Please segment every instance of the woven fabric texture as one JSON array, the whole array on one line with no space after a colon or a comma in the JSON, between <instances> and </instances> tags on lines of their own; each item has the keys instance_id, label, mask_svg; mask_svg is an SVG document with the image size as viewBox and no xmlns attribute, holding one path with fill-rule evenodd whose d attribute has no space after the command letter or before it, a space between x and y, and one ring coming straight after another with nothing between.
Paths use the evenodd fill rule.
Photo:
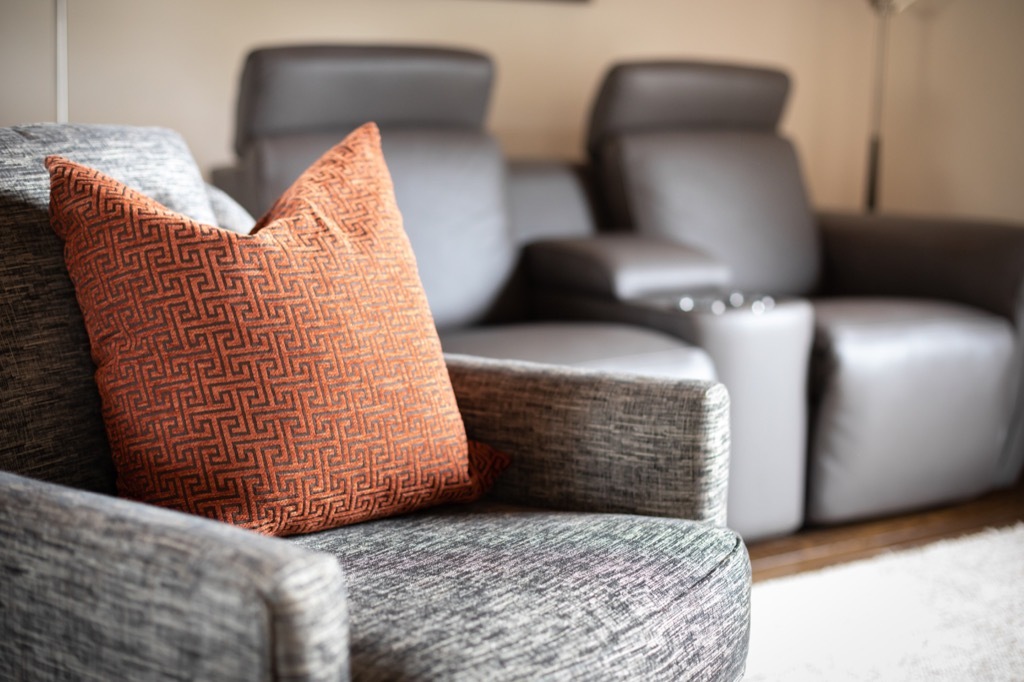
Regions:
<instances>
[{"instance_id":1,"label":"woven fabric texture","mask_svg":"<svg viewBox=\"0 0 1024 682\"><path fill-rule=\"evenodd\" d=\"M477 506L469 510L439 511L294 538L304 546L334 554L350 579L352 677L361 680L736 680L743 674L748 637L749 563L741 540L729 530L683 520L516 510L487 510Z\"/></svg>"},{"instance_id":2,"label":"woven fabric texture","mask_svg":"<svg viewBox=\"0 0 1024 682\"><path fill-rule=\"evenodd\" d=\"M443 502L475 499L487 487L473 472L495 473L497 466L470 467L466 437L410 247L402 227L376 127L369 123L335 147L306 171L246 236L196 222L163 206L106 175L58 157L49 157L52 226L65 242L65 257L89 334L120 493L126 497L212 518L269 534L291 535L393 515Z\"/></svg>"},{"instance_id":3,"label":"woven fabric texture","mask_svg":"<svg viewBox=\"0 0 1024 682\"><path fill-rule=\"evenodd\" d=\"M104 432L87 337L71 283L66 273L62 245L48 225L49 179L43 160L46 154L60 154L104 171L155 198L169 208L208 223L215 220L200 173L180 135L164 129L103 126L43 124L0 129L0 290L3 299L0 317L0 390L0 469L96 491L114 491L114 473Z\"/></svg>"},{"instance_id":4,"label":"woven fabric texture","mask_svg":"<svg viewBox=\"0 0 1024 682\"><path fill-rule=\"evenodd\" d=\"M283 540L264 537L212 521L0 472L0 680L216 680L220 682L252 682L262 680L343 680L348 674L348 605L342 573L334 559L306 551Z\"/></svg>"},{"instance_id":5,"label":"woven fabric texture","mask_svg":"<svg viewBox=\"0 0 1024 682\"><path fill-rule=\"evenodd\" d=\"M497 481L491 496L507 502L548 508L661 515L725 524L729 461L729 396L721 384L619 375L529 363L494 360L449 354L446 361L469 437L483 440L511 456L512 463Z\"/></svg>"}]
</instances>

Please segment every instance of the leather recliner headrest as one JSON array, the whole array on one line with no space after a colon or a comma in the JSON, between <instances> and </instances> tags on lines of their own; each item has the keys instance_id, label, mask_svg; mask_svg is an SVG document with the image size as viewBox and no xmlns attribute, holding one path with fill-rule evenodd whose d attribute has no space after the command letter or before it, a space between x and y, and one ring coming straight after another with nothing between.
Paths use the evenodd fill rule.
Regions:
<instances>
[{"instance_id":1,"label":"leather recliner headrest","mask_svg":"<svg viewBox=\"0 0 1024 682\"><path fill-rule=\"evenodd\" d=\"M650 61L623 63L613 66L605 77L592 110L588 139L588 150L593 156L606 138L631 132L684 129L710 129L774 131L781 116L789 90L789 76L778 70L686 61Z\"/></svg>"},{"instance_id":2,"label":"leather recliner headrest","mask_svg":"<svg viewBox=\"0 0 1024 682\"><path fill-rule=\"evenodd\" d=\"M255 136L332 131L346 132L368 121L375 121L382 129L414 125L469 129L482 129L489 102L494 68L488 56L474 52L441 48L365 45L307 45L256 49L248 55L243 70L237 106L235 149L240 155Z\"/></svg>"}]
</instances>

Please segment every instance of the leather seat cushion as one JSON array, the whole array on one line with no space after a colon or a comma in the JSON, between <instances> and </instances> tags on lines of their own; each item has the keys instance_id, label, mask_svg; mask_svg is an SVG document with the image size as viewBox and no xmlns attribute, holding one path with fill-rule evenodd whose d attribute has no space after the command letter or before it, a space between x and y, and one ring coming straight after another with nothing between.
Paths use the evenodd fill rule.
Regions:
<instances>
[{"instance_id":1,"label":"leather seat cushion","mask_svg":"<svg viewBox=\"0 0 1024 682\"><path fill-rule=\"evenodd\" d=\"M1014 333L1008 320L983 311L956 304L904 299L836 299L815 301L816 331L812 367L812 442L810 450L808 516L814 522L835 522L922 506L976 494L992 484L1010 418L1013 368L1015 364Z\"/></svg>"},{"instance_id":2,"label":"leather seat cushion","mask_svg":"<svg viewBox=\"0 0 1024 682\"><path fill-rule=\"evenodd\" d=\"M658 332L619 324L574 322L570 323L538 322L441 332L443 351L486 357L519 360L656 376L709 380L715 380L715 369L705 350L684 344L677 338Z\"/></svg>"}]
</instances>

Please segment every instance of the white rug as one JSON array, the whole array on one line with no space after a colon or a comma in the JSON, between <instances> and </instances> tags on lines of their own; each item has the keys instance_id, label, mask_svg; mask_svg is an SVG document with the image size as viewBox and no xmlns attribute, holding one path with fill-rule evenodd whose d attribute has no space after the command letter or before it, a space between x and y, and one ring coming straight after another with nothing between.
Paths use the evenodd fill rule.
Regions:
<instances>
[{"instance_id":1,"label":"white rug","mask_svg":"<svg viewBox=\"0 0 1024 682\"><path fill-rule=\"evenodd\" d=\"M1024 522L1012 528L982 533L814 572L755 584L753 589L751 643L746 682L861 681L1024 681Z\"/></svg>"}]
</instances>

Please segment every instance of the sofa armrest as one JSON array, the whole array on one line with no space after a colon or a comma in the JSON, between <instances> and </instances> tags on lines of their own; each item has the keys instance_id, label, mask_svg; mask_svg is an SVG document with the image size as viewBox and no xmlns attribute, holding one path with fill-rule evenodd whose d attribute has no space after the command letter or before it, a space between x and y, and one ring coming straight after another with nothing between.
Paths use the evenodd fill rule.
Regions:
<instances>
[{"instance_id":1,"label":"sofa armrest","mask_svg":"<svg viewBox=\"0 0 1024 682\"><path fill-rule=\"evenodd\" d=\"M526 261L531 281L539 288L566 290L620 300L630 300L646 296L720 289L728 286L731 276L728 266L695 249L679 244L632 234L607 234L598 236L539 241L526 247Z\"/></svg>"},{"instance_id":2,"label":"sofa armrest","mask_svg":"<svg viewBox=\"0 0 1024 682\"><path fill-rule=\"evenodd\" d=\"M56 678L79 679L339 680L348 678L348 625L347 602L340 567L333 557L310 552L290 543L201 518L0 472L0 679Z\"/></svg>"},{"instance_id":3,"label":"sofa armrest","mask_svg":"<svg viewBox=\"0 0 1024 682\"><path fill-rule=\"evenodd\" d=\"M937 298L973 305L1008 318L1019 326L1024 324L1024 225L960 219L936 219L846 214L824 214L818 217L823 236L824 270L823 293L839 295L887 295Z\"/></svg>"},{"instance_id":4,"label":"sofa armrest","mask_svg":"<svg viewBox=\"0 0 1024 682\"><path fill-rule=\"evenodd\" d=\"M729 457L728 394L718 383L620 375L528 363L449 355L446 362L469 436L509 453L513 463L499 478L492 495L503 502L586 511L635 513L694 519L725 525Z\"/></svg>"}]
</instances>

